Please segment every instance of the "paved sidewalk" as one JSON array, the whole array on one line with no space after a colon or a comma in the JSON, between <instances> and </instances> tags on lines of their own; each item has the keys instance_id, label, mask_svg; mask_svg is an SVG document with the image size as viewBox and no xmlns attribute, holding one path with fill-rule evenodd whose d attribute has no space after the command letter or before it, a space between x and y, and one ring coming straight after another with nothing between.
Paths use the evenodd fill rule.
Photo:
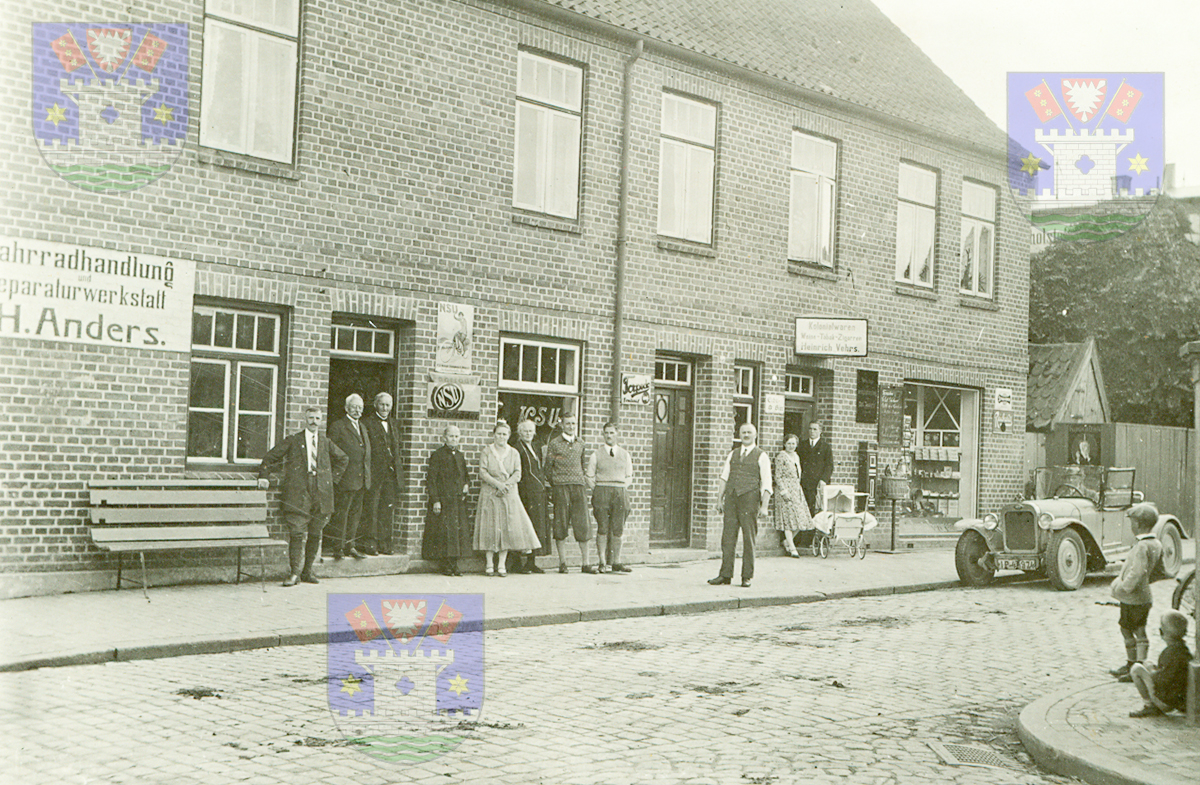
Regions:
<instances>
[{"instance_id":1,"label":"paved sidewalk","mask_svg":"<svg viewBox=\"0 0 1200 785\"><path fill-rule=\"evenodd\" d=\"M952 551L928 550L897 554L871 553L862 561L838 553L827 559L774 557L760 559L752 587L707 585L720 563L713 559L636 565L631 575L584 575L574 566L570 574L512 575L504 579L470 575L456 578L427 574L322 579L321 584L285 588L273 583L263 591L257 583L152 588L149 603L137 589L0 600L0 671L318 643L326 641L326 595L330 593L484 593L486 629L491 629L809 602L852 596L895 594L958 587ZM1135 721L1125 716L1138 700L1124 684L1086 682L1031 703L1021 714L1020 730L1026 746L1043 765L1096 784L1135 783L1162 785L1196 781L1195 772L1200 770L1200 730L1186 727L1179 716ZM1194 560L1194 540L1183 544L1186 563ZM1027 580L1022 574L1011 574L1001 581Z\"/></svg>"}]
</instances>

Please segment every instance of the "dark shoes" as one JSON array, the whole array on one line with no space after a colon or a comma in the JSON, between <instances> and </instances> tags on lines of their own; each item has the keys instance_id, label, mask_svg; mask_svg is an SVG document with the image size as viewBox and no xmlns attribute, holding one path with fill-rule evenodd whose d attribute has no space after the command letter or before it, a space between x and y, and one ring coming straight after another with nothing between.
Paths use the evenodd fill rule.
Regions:
<instances>
[{"instance_id":1,"label":"dark shoes","mask_svg":"<svg viewBox=\"0 0 1200 785\"><path fill-rule=\"evenodd\" d=\"M598 567L594 565L584 565L581 569L581 573L592 574L594 575L599 573Z\"/></svg>"},{"instance_id":2,"label":"dark shoes","mask_svg":"<svg viewBox=\"0 0 1200 785\"><path fill-rule=\"evenodd\" d=\"M615 564L611 566L611 572L618 573L631 573L632 569L626 565L620 564Z\"/></svg>"},{"instance_id":3,"label":"dark shoes","mask_svg":"<svg viewBox=\"0 0 1200 785\"><path fill-rule=\"evenodd\" d=\"M1128 675L1131 669L1132 663L1126 662L1125 664L1118 668L1111 669L1107 672L1114 677L1119 678Z\"/></svg>"},{"instance_id":4,"label":"dark shoes","mask_svg":"<svg viewBox=\"0 0 1200 785\"><path fill-rule=\"evenodd\" d=\"M310 573L306 574L302 574L300 577L300 580L305 583L314 584L319 584L320 582L315 576Z\"/></svg>"},{"instance_id":5,"label":"dark shoes","mask_svg":"<svg viewBox=\"0 0 1200 785\"><path fill-rule=\"evenodd\" d=\"M299 583L300 579L298 575L293 574L288 577L284 582L283 580L282 586L286 587L290 587L295 586Z\"/></svg>"},{"instance_id":6,"label":"dark shoes","mask_svg":"<svg viewBox=\"0 0 1200 785\"><path fill-rule=\"evenodd\" d=\"M566 564L562 564L560 563L558 567L558 572L561 574L568 574L568 568Z\"/></svg>"},{"instance_id":7,"label":"dark shoes","mask_svg":"<svg viewBox=\"0 0 1200 785\"><path fill-rule=\"evenodd\" d=\"M389 556L394 555L394 550L390 547L382 547L378 549L378 555L384 555Z\"/></svg>"},{"instance_id":8,"label":"dark shoes","mask_svg":"<svg viewBox=\"0 0 1200 785\"><path fill-rule=\"evenodd\" d=\"M367 558L364 554L353 547L346 549L344 556L351 557L359 560Z\"/></svg>"},{"instance_id":9,"label":"dark shoes","mask_svg":"<svg viewBox=\"0 0 1200 785\"><path fill-rule=\"evenodd\" d=\"M1127 673L1116 678L1118 683L1132 683L1133 680L1131 674Z\"/></svg>"},{"instance_id":10,"label":"dark shoes","mask_svg":"<svg viewBox=\"0 0 1200 785\"><path fill-rule=\"evenodd\" d=\"M527 567L526 572L532 574L544 574L545 571L539 567L531 559L526 566Z\"/></svg>"},{"instance_id":11,"label":"dark shoes","mask_svg":"<svg viewBox=\"0 0 1200 785\"><path fill-rule=\"evenodd\" d=\"M1142 709L1130 712L1129 716L1133 718L1140 718L1158 716L1164 713L1156 706L1152 704L1146 704Z\"/></svg>"},{"instance_id":12,"label":"dark shoes","mask_svg":"<svg viewBox=\"0 0 1200 785\"><path fill-rule=\"evenodd\" d=\"M726 577L719 576L710 580L706 581L711 585L728 585L731 583L731 579Z\"/></svg>"},{"instance_id":13,"label":"dark shoes","mask_svg":"<svg viewBox=\"0 0 1200 785\"><path fill-rule=\"evenodd\" d=\"M364 547L361 551L364 555L369 556L374 556L379 555L379 551L371 547Z\"/></svg>"}]
</instances>

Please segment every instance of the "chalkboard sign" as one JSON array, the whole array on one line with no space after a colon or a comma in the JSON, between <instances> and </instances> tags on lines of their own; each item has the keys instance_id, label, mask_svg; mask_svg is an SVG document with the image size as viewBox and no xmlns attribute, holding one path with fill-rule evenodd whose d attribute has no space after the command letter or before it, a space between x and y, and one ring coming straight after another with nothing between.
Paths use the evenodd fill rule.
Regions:
<instances>
[{"instance_id":1,"label":"chalkboard sign","mask_svg":"<svg viewBox=\"0 0 1200 785\"><path fill-rule=\"evenodd\" d=\"M879 402L878 371L857 370L856 399L856 422L873 424L878 422Z\"/></svg>"},{"instance_id":2,"label":"chalkboard sign","mask_svg":"<svg viewBox=\"0 0 1200 785\"><path fill-rule=\"evenodd\" d=\"M882 385L879 389L878 440L880 447L898 447L902 446L904 420L903 415L903 385Z\"/></svg>"}]
</instances>

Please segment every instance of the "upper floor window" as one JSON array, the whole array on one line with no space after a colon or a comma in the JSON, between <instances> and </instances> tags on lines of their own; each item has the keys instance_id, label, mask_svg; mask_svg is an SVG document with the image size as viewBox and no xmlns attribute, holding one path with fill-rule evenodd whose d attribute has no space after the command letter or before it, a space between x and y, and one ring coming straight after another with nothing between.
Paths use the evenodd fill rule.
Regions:
<instances>
[{"instance_id":1,"label":"upper floor window","mask_svg":"<svg viewBox=\"0 0 1200 785\"><path fill-rule=\"evenodd\" d=\"M293 161L296 112L296 85L298 65L299 0L207 0L205 14L200 133L200 145L208 147L289 164Z\"/></svg>"},{"instance_id":2,"label":"upper floor window","mask_svg":"<svg viewBox=\"0 0 1200 785\"><path fill-rule=\"evenodd\" d=\"M518 53L518 77L516 107L516 139L514 156L513 205L518 208L573 219L578 216L578 206L583 72L582 68L522 51Z\"/></svg>"},{"instance_id":3,"label":"upper floor window","mask_svg":"<svg viewBox=\"0 0 1200 785\"><path fill-rule=\"evenodd\" d=\"M660 235L711 245L712 236L716 130L716 105L664 92L662 102L660 181L658 231Z\"/></svg>"},{"instance_id":4,"label":"upper floor window","mask_svg":"<svg viewBox=\"0 0 1200 785\"><path fill-rule=\"evenodd\" d=\"M984 297L991 297L993 289L995 248L995 224L996 192L993 188L965 181L963 187L961 263L962 268L960 286L961 292Z\"/></svg>"},{"instance_id":5,"label":"upper floor window","mask_svg":"<svg viewBox=\"0 0 1200 785\"><path fill-rule=\"evenodd\" d=\"M937 172L902 163L899 168L899 181L896 259L896 280L928 288L933 288L934 244L936 216Z\"/></svg>"},{"instance_id":6,"label":"upper floor window","mask_svg":"<svg viewBox=\"0 0 1200 785\"><path fill-rule=\"evenodd\" d=\"M258 463L276 438L283 359L282 315L277 313L222 306L197 304L193 310L187 453L188 460L216 463Z\"/></svg>"},{"instance_id":7,"label":"upper floor window","mask_svg":"<svg viewBox=\"0 0 1200 785\"><path fill-rule=\"evenodd\" d=\"M838 147L836 143L793 131L790 169L791 175L789 242L788 259L833 267L834 216L836 200L836 176Z\"/></svg>"}]
</instances>

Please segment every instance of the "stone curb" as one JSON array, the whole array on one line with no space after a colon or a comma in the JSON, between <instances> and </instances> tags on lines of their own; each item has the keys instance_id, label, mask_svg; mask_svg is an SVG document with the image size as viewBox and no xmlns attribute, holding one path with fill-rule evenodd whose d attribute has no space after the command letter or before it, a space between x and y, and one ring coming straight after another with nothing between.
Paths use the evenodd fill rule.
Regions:
<instances>
[{"instance_id":1,"label":"stone curb","mask_svg":"<svg viewBox=\"0 0 1200 785\"><path fill-rule=\"evenodd\" d=\"M1093 785L1194 785L1194 781L1189 781L1166 774L1150 771L1125 758L1112 754L1080 734L1056 729L1055 725L1066 726L1065 711L1057 704L1106 682L1093 682L1052 693L1029 704L1019 713L1017 725L1018 735L1024 747L1041 766L1058 774L1081 779Z\"/></svg>"},{"instance_id":2,"label":"stone curb","mask_svg":"<svg viewBox=\"0 0 1200 785\"><path fill-rule=\"evenodd\" d=\"M485 619L484 630L493 630L640 617L700 613L714 611L796 604L857 597L880 596L947 589L961 587L957 580L950 580L839 591L750 597L726 597L652 605L632 605L619 607L520 612ZM90 651L79 651L55 655L37 655L0 663L0 673L35 669L218 653L282 646L322 644L327 641L327 630L322 627L311 629L292 629L285 631L263 631L243 636L199 637L174 641L111 647ZM1022 582L1041 579L1022 575L998 577L997 584Z\"/></svg>"}]
</instances>

